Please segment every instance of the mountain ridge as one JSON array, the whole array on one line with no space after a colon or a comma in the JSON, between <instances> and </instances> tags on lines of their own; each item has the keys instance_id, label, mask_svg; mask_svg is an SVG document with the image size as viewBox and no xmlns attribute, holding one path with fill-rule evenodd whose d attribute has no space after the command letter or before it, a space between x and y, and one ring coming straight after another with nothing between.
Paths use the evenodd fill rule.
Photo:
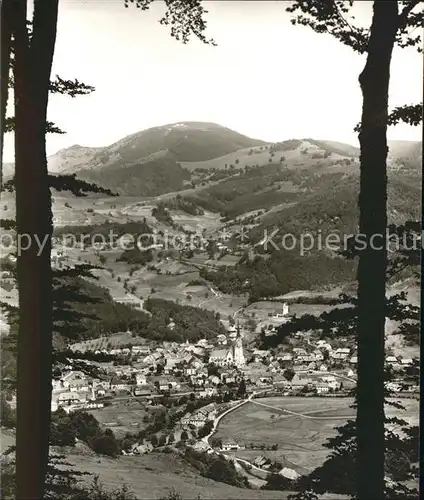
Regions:
<instances>
[{"instance_id":1,"label":"mountain ridge","mask_svg":"<svg viewBox=\"0 0 424 500\"><path fill-rule=\"evenodd\" d=\"M262 146L276 144L269 141L251 138L224 126L211 122L185 121L162 125L138 131L122 138L106 146L93 147L76 144L59 150L48 157L49 172L56 173L69 174L88 169L95 169L120 163L124 166L134 164L152 156L159 155L167 156L178 162L192 162L209 160L253 146ZM422 143L418 141L393 140L389 142L389 156L393 158L404 158L418 160L422 155ZM297 140L308 141L322 148L351 157L359 157L359 148L350 144L329 140L319 140L307 138ZM200 147L196 144L202 141L208 133L214 137L212 144L208 144L208 149ZM10 162L4 164L4 178L13 175L14 164ZM192 135L195 130L194 137L184 137L184 131ZM189 139L186 146L182 149L182 144L185 139ZM188 151L196 148L202 150L195 153ZM175 135L174 140L169 141L169 135ZM150 141L150 145L145 143Z\"/></svg>"}]
</instances>

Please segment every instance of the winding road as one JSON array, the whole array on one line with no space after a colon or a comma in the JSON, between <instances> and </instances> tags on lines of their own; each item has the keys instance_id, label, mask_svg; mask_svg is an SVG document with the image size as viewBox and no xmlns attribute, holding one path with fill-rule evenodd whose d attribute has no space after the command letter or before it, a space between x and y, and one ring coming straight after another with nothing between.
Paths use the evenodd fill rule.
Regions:
<instances>
[{"instance_id":1,"label":"winding road","mask_svg":"<svg viewBox=\"0 0 424 500\"><path fill-rule=\"evenodd\" d=\"M237 404L229 408L221 414L215 418L211 432L206 436L205 436L200 440L203 442L211 449L209 442L209 440L213 435L216 431L220 421L225 416L231 412L239 408L253 399L255 395L266 391L260 391L252 393L247 399L242 400Z\"/></svg>"}]
</instances>

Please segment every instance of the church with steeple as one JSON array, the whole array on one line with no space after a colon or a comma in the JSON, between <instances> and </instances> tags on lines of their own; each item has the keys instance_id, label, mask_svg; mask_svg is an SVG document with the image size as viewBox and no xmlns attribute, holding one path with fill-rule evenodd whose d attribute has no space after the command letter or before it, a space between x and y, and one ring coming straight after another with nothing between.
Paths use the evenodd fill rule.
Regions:
<instances>
[{"instance_id":1,"label":"church with steeple","mask_svg":"<svg viewBox=\"0 0 424 500\"><path fill-rule=\"evenodd\" d=\"M243 343L239 325L237 325L236 334L230 341L230 346L225 349L215 349L211 352L209 361L219 366L230 366L234 365L238 367L243 367L246 363L244 352Z\"/></svg>"},{"instance_id":2,"label":"church with steeple","mask_svg":"<svg viewBox=\"0 0 424 500\"><path fill-rule=\"evenodd\" d=\"M242 337L240 333L240 327L238 323L237 328L237 334L236 338L232 347L233 349L233 360L234 364L238 367L244 366L246 363L243 346Z\"/></svg>"}]
</instances>

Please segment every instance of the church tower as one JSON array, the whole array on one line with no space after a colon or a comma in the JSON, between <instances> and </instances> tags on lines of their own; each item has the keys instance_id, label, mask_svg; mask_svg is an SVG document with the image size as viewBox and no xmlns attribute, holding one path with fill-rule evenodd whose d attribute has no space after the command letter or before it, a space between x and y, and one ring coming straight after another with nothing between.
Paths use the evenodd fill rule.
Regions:
<instances>
[{"instance_id":1,"label":"church tower","mask_svg":"<svg viewBox=\"0 0 424 500\"><path fill-rule=\"evenodd\" d=\"M238 323L237 328L237 335L234 343L233 350L233 354L234 364L238 367L244 366L246 363L244 355L243 348L242 338L240 332L240 327Z\"/></svg>"}]
</instances>

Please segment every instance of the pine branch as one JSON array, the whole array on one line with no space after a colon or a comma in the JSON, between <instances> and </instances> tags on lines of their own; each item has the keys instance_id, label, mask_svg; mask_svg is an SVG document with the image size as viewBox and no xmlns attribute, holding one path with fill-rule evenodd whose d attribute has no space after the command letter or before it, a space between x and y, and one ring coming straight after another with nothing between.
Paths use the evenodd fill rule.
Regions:
<instances>
[{"instance_id":1,"label":"pine branch","mask_svg":"<svg viewBox=\"0 0 424 500\"><path fill-rule=\"evenodd\" d=\"M76 178L76 173L71 175L49 175L50 186L58 191L69 191L73 194L78 197L86 196L87 193L98 193L105 194L111 196L118 196L118 194L114 193L110 190L105 188L100 187L96 185Z\"/></svg>"},{"instance_id":2,"label":"pine branch","mask_svg":"<svg viewBox=\"0 0 424 500\"><path fill-rule=\"evenodd\" d=\"M47 121L46 122L46 133L60 134L62 135L66 133L66 132L62 130L53 123L55 122ZM15 118L13 117L7 117L5 121L5 133L9 133L14 131L15 129Z\"/></svg>"},{"instance_id":3,"label":"pine branch","mask_svg":"<svg viewBox=\"0 0 424 500\"><path fill-rule=\"evenodd\" d=\"M96 269L103 269L102 267L88 264L78 264L73 267L68 267L60 269L55 269L53 272L53 279L70 278L74 278L79 277L81 278L86 277L84 278L99 279L91 273L91 270Z\"/></svg>"},{"instance_id":4,"label":"pine branch","mask_svg":"<svg viewBox=\"0 0 424 500\"><path fill-rule=\"evenodd\" d=\"M118 194L114 193L109 189L100 187L96 185L76 178L76 174L68 175L57 175L49 174L48 177L50 187L58 191L68 191L78 197L83 197L90 193L99 193L111 196L118 196ZM3 184L3 191L14 192L15 184L14 178Z\"/></svg>"},{"instance_id":5,"label":"pine branch","mask_svg":"<svg viewBox=\"0 0 424 500\"><path fill-rule=\"evenodd\" d=\"M60 76L56 75L55 80L50 81L49 88L49 92L52 94L56 94L67 95L74 99L77 96L84 95L88 95L95 91L95 87L85 84L81 82L77 79L71 80L62 79Z\"/></svg>"}]
</instances>

